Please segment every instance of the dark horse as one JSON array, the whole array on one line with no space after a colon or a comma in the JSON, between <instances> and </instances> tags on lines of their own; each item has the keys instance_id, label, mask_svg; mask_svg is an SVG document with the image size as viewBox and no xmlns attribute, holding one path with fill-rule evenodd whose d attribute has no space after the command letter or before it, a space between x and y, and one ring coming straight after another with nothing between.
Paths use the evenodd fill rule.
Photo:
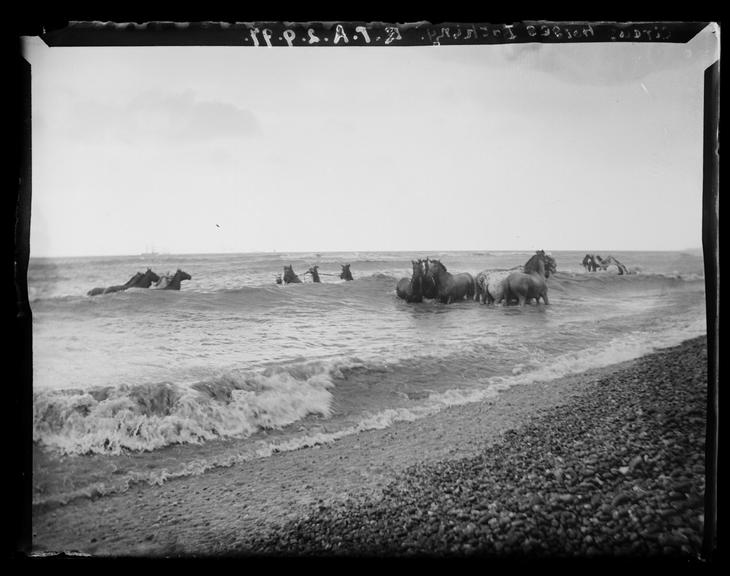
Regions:
<instances>
[{"instance_id":1,"label":"dark horse","mask_svg":"<svg viewBox=\"0 0 730 576\"><path fill-rule=\"evenodd\" d=\"M423 298L422 289L422 284L424 272L423 261L419 260L412 260L412 275L410 279L406 277L400 279L397 284L396 289L397 296L410 303L415 302L422 302Z\"/></svg>"},{"instance_id":2,"label":"dark horse","mask_svg":"<svg viewBox=\"0 0 730 576\"><path fill-rule=\"evenodd\" d=\"M537 304L541 297L545 304L550 304L547 296L548 290L546 280L556 269L555 259L546 255L544 251L540 250L525 263L524 272L514 272L505 279L503 285L503 297L506 304L516 299L519 305L523 306L534 297Z\"/></svg>"},{"instance_id":3,"label":"dark horse","mask_svg":"<svg viewBox=\"0 0 730 576\"><path fill-rule=\"evenodd\" d=\"M430 299L434 299L438 297L438 292L435 279L430 273L430 259L426 258L424 262L424 273L422 281L422 294L424 298Z\"/></svg>"},{"instance_id":4,"label":"dark horse","mask_svg":"<svg viewBox=\"0 0 730 576\"><path fill-rule=\"evenodd\" d=\"M342 271L339 277L347 281L352 281L353 277L350 271L350 264L343 264L345 265L341 265Z\"/></svg>"},{"instance_id":5,"label":"dark horse","mask_svg":"<svg viewBox=\"0 0 730 576\"><path fill-rule=\"evenodd\" d=\"M321 283L320 277L318 271L319 266L317 265L313 265L313 266L309 268L305 274L311 274L312 276L312 281L315 283Z\"/></svg>"},{"instance_id":6,"label":"dark horse","mask_svg":"<svg viewBox=\"0 0 730 576\"><path fill-rule=\"evenodd\" d=\"M293 270L292 264L288 266L284 266L284 276L283 280L284 284L293 283L302 283L301 279L298 276Z\"/></svg>"},{"instance_id":7,"label":"dark horse","mask_svg":"<svg viewBox=\"0 0 730 576\"><path fill-rule=\"evenodd\" d=\"M428 265L428 275L433 282L436 288L436 297L443 303L447 304L458 300L473 299L475 291L475 284L473 276L469 273L461 273L454 275L448 272L445 266L438 260L429 260Z\"/></svg>"},{"instance_id":8,"label":"dark horse","mask_svg":"<svg viewBox=\"0 0 730 576\"><path fill-rule=\"evenodd\" d=\"M158 282L161 278L149 268L144 273L138 272L123 285L116 285L104 288L95 288L89 291L86 295L93 296L103 294L112 293L126 290L130 288L149 288L153 282Z\"/></svg>"},{"instance_id":9,"label":"dark horse","mask_svg":"<svg viewBox=\"0 0 730 576\"><path fill-rule=\"evenodd\" d=\"M604 259L599 254L586 254L582 262L587 271L594 272L600 268L602 270L607 270L609 266L613 264L617 267L619 275L630 274L629 269L615 258L610 255Z\"/></svg>"},{"instance_id":10,"label":"dark horse","mask_svg":"<svg viewBox=\"0 0 730 576\"><path fill-rule=\"evenodd\" d=\"M583 267L588 271L593 272L597 271L598 265L593 254L586 254L582 262Z\"/></svg>"},{"instance_id":11,"label":"dark horse","mask_svg":"<svg viewBox=\"0 0 730 576\"><path fill-rule=\"evenodd\" d=\"M191 280L191 275L178 268L174 275L167 275L163 276L155 287L155 289L164 290L180 290L182 280Z\"/></svg>"}]
</instances>

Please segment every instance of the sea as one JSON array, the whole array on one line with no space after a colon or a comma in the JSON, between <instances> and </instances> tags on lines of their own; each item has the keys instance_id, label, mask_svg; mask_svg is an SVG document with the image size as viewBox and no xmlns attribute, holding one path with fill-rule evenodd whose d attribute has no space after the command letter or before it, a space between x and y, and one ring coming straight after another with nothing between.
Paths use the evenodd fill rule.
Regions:
<instances>
[{"instance_id":1,"label":"sea","mask_svg":"<svg viewBox=\"0 0 730 576\"><path fill-rule=\"evenodd\" d=\"M336 253L154 254L112 257L31 258L27 280L33 321L33 505L38 511L84 498L99 498L256 459L263 463L275 453L334 442L343 437L427 417L450 406L492 399L504 390L629 360L707 333L702 254L698 252L611 252L633 272L620 276L616 268L588 273L581 264L585 252L554 251L558 271L548 279L550 305L491 306L472 301L406 303L395 294L396 281L411 274L411 259L439 258L451 273L503 270L525 264L534 251L472 252L340 252ZM179 291L136 288L105 295L87 296L89 289L123 283L149 267L159 275L182 269L191 275ZM288 264L304 282L284 285L274 282ZM314 284L304 272L316 263L322 282ZM341 264L350 264L354 281L340 280Z\"/></svg>"}]
</instances>

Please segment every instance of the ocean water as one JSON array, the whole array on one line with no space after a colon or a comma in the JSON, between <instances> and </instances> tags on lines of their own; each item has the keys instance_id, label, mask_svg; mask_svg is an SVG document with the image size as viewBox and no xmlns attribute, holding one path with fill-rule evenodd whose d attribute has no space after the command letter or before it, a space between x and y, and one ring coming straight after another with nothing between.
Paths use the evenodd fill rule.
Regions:
<instances>
[{"instance_id":1,"label":"ocean water","mask_svg":"<svg viewBox=\"0 0 730 576\"><path fill-rule=\"evenodd\" d=\"M615 269L588 274L580 265L584 252L552 252L559 271L548 280L550 306L487 306L474 302L409 304L395 297L396 281L410 274L412 258L437 257L453 272L505 269L526 263L531 252L331 253L184 255L31 259L28 282L33 318L33 502L38 507L57 506L77 498L100 497L129 489L136 484L154 484L286 450L302 448L368 430L428 416L446 407L493 397L505 389L628 360L706 333L703 268L700 254L676 252L613 252L614 256L636 273L620 276ZM179 292L138 289L91 297L85 294L93 287L119 284L148 267L160 274L180 268L192 275ZM274 278L290 263L304 283L277 286ZM303 273L311 264L318 264L323 283L315 284ZM350 263L354 281L346 282L338 278L342 263Z\"/></svg>"}]
</instances>

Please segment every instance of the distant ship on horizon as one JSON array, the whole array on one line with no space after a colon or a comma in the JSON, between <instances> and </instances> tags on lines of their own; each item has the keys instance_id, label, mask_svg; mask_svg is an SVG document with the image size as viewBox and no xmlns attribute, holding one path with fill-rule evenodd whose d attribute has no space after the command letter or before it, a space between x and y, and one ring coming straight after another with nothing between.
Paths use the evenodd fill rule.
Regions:
<instances>
[{"instance_id":1,"label":"distant ship on horizon","mask_svg":"<svg viewBox=\"0 0 730 576\"><path fill-rule=\"evenodd\" d=\"M150 257L162 255L167 253L157 251L154 246L146 246L145 251L139 254L139 256L144 257Z\"/></svg>"}]
</instances>

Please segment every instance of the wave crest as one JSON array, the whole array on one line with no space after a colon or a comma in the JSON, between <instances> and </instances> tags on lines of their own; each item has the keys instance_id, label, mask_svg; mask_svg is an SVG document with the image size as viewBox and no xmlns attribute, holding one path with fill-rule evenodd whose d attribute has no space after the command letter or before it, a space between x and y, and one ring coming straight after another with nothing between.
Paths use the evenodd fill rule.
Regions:
<instances>
[{"instance_id":1,"label":"wave crest","mask_svg":"<svg viewBox=\"0 0 730 576\"><path fill-rule=\"evenodd\" d=\"M230 374L195 383L189 386L167 382L99 388L86 391L72 390L38 392L34 398L33 436L35 442L67 454L85 454L94 453L119 454L126 450L147 451L178 443L198 443L219 438L249 436L259 430L281 428L311 415L329 416L331 412L333 378L339 373L339 367L321 362L268 369L260 373Z\"/></svg>"}]
</instances>

